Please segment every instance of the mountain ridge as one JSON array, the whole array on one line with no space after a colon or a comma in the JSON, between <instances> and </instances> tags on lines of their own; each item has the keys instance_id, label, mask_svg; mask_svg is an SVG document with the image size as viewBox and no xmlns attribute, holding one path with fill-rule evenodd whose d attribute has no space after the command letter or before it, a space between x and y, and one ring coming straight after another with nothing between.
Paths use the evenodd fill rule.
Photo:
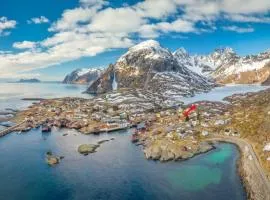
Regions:
<instances>
[{"instance_id":1,"label":"mountain ridge","mask_svg":"<svg viewBox=\"0 0 270 200\"><path fill-rule=\"evenodd\" d=\"M73 71L65 76L64 81L63 79L62 83L67 84L91 84L103 73L104 69L102 68L78 68Z\"/></svg>"}]
</instances>

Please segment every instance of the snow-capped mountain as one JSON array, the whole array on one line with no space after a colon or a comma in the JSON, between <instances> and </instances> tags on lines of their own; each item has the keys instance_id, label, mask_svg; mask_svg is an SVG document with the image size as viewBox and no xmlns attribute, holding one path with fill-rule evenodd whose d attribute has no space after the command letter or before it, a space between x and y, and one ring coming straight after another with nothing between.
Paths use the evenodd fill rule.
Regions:
<instances>
[{"instance_id":1,"label":"snow-capped mountain","mask_svg":"<svg viewBox=\"0 0 270 200\"><path fill-rule=\"evenodd\" d=\"M212 53L208 55L189 55L185 49L181 48L173 53L179 64L186 67L194 72L207 77L215 80L220 83L263 83L268 77L270 72L269 67L266 67L269 62L270 64L270 52L266 52L255 55L246 56L242 57L236 54L233 49L229 48L223 48L217 49Z\"/></svg>"},{"instance_id":2,"label":"snow-capped mountain","mask_svg":"<svg viewBox=\"0 0 270 200\"><path fill-rule=\"evenodd\" d=\"M118 89L131 88L143 89L157 94L174 97L188 95L192 95L196 92L205 91L209 90L213 87L213 83L206 78L193 72L186 67L180 64L172 53L168 49L161 47L157 41L149 40L130 48L124 55L122 55L114 65L110 65L103 75L88 88L87 92L92 93L104 93L113 90L112 84L116 79Z\"/></svg>"},{"instance_id":3,"label":"snow-capped mountain","mask_svg":"<svg viewBox=\"0 0 270 200\"><path fill-rule=\"evenodd\" d=\"M98 79L103 72L105 70L101 68L80 68L82 69L77 69L72 72L65 77L63 81L63 83L70 84L92 84L93 82L94 81Z\"/></svg>"},{"instance_id":4,"label":"snow-capped mountain","mask_svg":"<svg viewBox=\"0 0 270 200\"><path fill-rule=\"evenodd\" d=\"M180 48L173 53L179 64L185 66L191 70L201 75L208 76L206 77L211 77L211 75L215 70L221 66L230 62L231 62L237 58L236 54L231 48L217 49L212 53L208 55L189 55L185 49L184 48Z\"/></svg>"},{"instance_id":5,"label":"snow-capped mountain","mask_svg":"<svg viewBox=\"0 0 270 200\"><path fill-rule=\"evenodd\" d=\"M213 77L218 81L222 83L264 83L268 78L269 80L270 70L269 66L270 62L270 52L264 52L257 55L250 55L242 57L238 56L234 61L226 63L218 68L216 70L213 74Z\"/></svg>"}]
</instances>

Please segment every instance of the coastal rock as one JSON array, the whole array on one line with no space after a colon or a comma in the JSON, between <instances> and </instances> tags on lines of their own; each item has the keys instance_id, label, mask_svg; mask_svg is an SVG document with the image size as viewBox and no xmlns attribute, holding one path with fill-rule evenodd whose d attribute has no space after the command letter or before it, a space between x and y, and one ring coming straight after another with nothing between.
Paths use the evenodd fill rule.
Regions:
<instances>
[{"instance_id":1,"label":"coastal rock","mask_svg":"<svg viewBox=\"0 0 270 200\"><path fill-rule=\"evenodd\" d=\"M99 145L104 143L110 141L110 140L105 139L103 140L98 141L98 143Z\"/></svg>"},{"instance_id":2,"label":"coastal rock","mask_svg":"<svg viewBox=\"0 0 270 200\"><path fill-rule=\"evenodd\" d=\"M89 155L87 154L92 153L96 152L96 149L101 145L93 144L83 144L78 147L78 152L84 155Z\"/></svg>"},{"instance_id":3,"label":"coastal rock","mask_svg":"<svg viewBox=\"0 0 270 200\"><path fill-rule=\"evenodd\" d=\"M145 157L148 159L159 160L161 156L161 151L162 151L160 147L158 146L152 146L148 147L145 149L144 150Z\"/></svg>"},{"instance_id":4,"label":"coastal rock","mask_svg":"<svg viewBox=\"0 0 270 200\"><path fill-rule=\"evenodd\" d=\"M55 165L59 163L59 158L55 156L47 156L46 161L48 165Z\"/></svg>"},{"instance_id":5,"label":"coastal rock","mask_svg":"<svg viewBox=\"0 0 270 200\"><path fill-rule=\"evenodd\" d=\"M50 151L46 153L46 161L48 165L52 166L57 164L61 161L59 160L65 158L62 156L60 157L53 155L51 151Z\"/></svg>"},{"instance_id":6,"label":"coastal rock","mask_svg":"<svg viewBox=\"0 0 270 200\"><path fill-rule=\"evenodd\" d=\"M190 144L183 145L180 141L180 143L169 140L163 138L155 141L149 142L144 142L144 152L145 156L147 159L158 160L162 162L164 162L172 160L183 160L188 159L192 157L197 154L204 153L215 148L210 144L206 142L199 143L198 145L191 147L192 146L191 142Z\"/></svg>"}]
</instances>

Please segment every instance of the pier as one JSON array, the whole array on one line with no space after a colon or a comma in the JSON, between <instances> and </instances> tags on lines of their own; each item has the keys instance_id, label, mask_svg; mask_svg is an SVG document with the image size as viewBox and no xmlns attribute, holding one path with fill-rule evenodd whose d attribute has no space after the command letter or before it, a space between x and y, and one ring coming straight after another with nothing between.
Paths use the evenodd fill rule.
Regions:
<instances>
[{"instance_id":1,"label":"pier","mask_svg":"<svg viewBox=\"0 0 270 200\"><path fill-rule=\"evenodd\" d=\"M0 131L0 137L2 137L14 131L14 129L18 127L24 123L26 122L24 121L20 123L13 126Z\"/></svg>"}]
</instances>

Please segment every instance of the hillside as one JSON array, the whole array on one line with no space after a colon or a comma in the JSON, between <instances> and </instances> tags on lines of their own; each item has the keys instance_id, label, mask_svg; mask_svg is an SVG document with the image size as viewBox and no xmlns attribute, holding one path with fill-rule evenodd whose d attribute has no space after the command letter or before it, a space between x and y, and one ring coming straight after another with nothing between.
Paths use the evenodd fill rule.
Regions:
<instances>
[{"instance_id":1,"label":"hillside","mask_svg":"<svg viewBox=\"0 0 270 200\"><path fill-rule=\"evenodd\" d=\"M115 64L109 66L107 70L88 88L87 92L97 94L108 92L113 90L113 81L117 82L117 88L119 89L124 88L141 89L149 91L159 95L173 97L194 95L194 93L208 91L215 85L207 78L195 73L179 63L171 51L160 46L159 42L152 40L148 40L130 48L125 54L121 56Z\"/></svg>"}]
</instances>

